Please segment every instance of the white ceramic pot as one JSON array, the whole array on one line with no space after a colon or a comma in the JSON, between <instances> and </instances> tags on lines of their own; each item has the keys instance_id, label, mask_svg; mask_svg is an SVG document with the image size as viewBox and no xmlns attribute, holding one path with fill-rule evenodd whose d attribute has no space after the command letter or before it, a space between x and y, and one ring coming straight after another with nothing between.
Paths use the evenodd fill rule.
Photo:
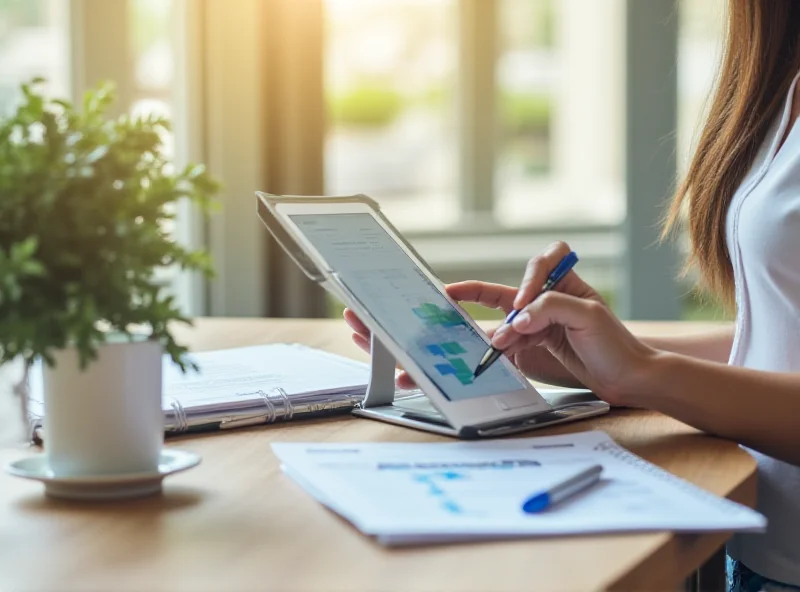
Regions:
<instances>
[{"instance_id":1,"label":"white ceramic pot","mask_svg":"<svg viewBox=\"0 0 800 592\"><path fill-rule=\"evenodd\" d=\"M98 359L90 361L83 372L79 367L77 351L69 348L56 352L54 369L44 364L43 382L44 392L44 447L50 469L58 476L67 476L148 473L156 472L163 444L164 422L161 408L162 392L162 346L156 341L141 340L133 342L109 342L100 346Z\"/></svg>"}]
</instances>

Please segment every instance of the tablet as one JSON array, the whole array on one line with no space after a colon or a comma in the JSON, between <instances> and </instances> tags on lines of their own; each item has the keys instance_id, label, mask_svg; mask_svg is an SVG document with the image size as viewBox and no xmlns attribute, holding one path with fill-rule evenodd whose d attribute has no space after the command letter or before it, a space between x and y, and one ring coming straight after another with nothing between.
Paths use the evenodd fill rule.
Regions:
<instances>
[{"instance_id":1,"label":"tablet","mask_svg":"<svg viewBox=\"0 0 800 592\"><path fill-rule=\"evenodd\" d=\"M443 285L382 214L373 200L364 196L345 198L280 198L263 201L271 211L271 231L309 276L323 283L353 310L396 358L453 427L490 424L550 410L549 404L507 358L501 358L478 378L473 378L473 371L490 344L489 338L460 305L449 297Z\"/></svg>"}]
</instances>

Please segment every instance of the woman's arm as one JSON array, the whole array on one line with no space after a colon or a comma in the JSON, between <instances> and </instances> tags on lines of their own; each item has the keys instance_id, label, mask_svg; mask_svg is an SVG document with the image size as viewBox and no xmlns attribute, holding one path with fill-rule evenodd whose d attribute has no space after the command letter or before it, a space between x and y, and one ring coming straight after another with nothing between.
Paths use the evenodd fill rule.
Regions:
<instances>
[{"instance_id":1,"label":"woman's arm","mask_svg":"<svg viewBox=\"0 0 800 592\"><path fill-rule=\"evenodd\" d=\"M741 443L775 458L800 466L800 375L791 373L776 373L729 366L669 353L661 353L654 357L648 371L639 375L638 387L620 397L637 406L644 406L665 413L697 428Z\"/></svg>"},{"instance_id":2,"label":"woman's arm","mask_svg":"<svg viewBox=\"0 0 800 592\"><path fill-rule=\"evenodd\" d=\"M536 346L521 340L512 347L506 350L506 354L527 377L546 384L576 388L586 387L545 348ZM731 349L734 331L732 326L706 333L684 336L652 337L641 338L642 342L653 348L713 361L726 362ZM490 308L502 310L506 314L512 310L519 289L510 286L476 281L466 281L447 285L447 290L450 296L457 301L475 303ZM370 337L369 330L351 310L344 310L344 318L353 331L353 341L366 352L370 352ZM403 388L414 388L414 383L406 373L401 373L398 378L398 385ZM602 300L597 296L597 302Z\"/></svg>"},{"instance_id":3,"label":"woman's arm","mask_svg":"<svg viewBox=\"0 0 800 592\"><path fill-rule=\"evenodd\" d=\"M714 362L727 363L732 347L734 335L734 326L729 326L710 332L693 335L661 337L646 337L640 338L642 342L656 349Z\"/></svg>"},{"instance_id":4,"label":"woman's arm","mask_svg":"<svg viewBox=\"0 0 800 592\"><path fill-rule=\"evenodd\" d=\"M562 292L548 292L534 299L536 291L548 274L570 250L564 243L557 245L542 257L533 259L514 304L523 309L515 318L511 326L497 331L493 337L493 345L503 350L523 341L528 346L544 346L579 381L612 405L643 407L657 410L707 432L732 439L781 460L800 465L800 374L758 371L659 350L635 337L597 296L596 292L572 270L562 282ZM717 354L730 350L730 346L723 346Z\"/></svg>"}]
</instances>

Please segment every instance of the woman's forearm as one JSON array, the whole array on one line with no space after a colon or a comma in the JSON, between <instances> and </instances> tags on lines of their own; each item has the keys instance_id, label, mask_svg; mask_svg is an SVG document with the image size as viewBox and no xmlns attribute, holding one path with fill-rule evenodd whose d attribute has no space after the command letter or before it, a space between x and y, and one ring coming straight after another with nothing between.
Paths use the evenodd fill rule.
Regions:
<instances>
[{"instance_id":1,"label":"woman's forearm","mask_svg":"<svg viewBox=\"0 0 800 592\"><path fill-rule=\"evenodd\" d=\"M643 380L630 394L632 404L645 406L664 413L704 431L734 440L766 454L793 464L800 465L800 374L768 372L730 366L671 353L659 353L655 357L649 370L643 374Z\"/></svg>"},{"instance_id":2,"label":"woman's forearm","mask_svg":"<svg viewBox=\"0 0 800 592\"><path fill-rule=\"evenodd\" d=\"M691 357L716 362L727 363L731 350L734 336L734 329L732 325L715 331L693 335L662 337L642 337L641 341L655 349L679 354Z\"/></svg>"}]
</instances>

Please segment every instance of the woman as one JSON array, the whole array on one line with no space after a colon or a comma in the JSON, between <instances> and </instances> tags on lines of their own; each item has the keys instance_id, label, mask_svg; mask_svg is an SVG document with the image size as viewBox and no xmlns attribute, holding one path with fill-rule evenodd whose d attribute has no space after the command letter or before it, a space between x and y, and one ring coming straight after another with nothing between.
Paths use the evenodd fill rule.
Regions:
<instances>
[{"instance_id":1,"label":"woman","mask_svg":"<svg viewBox=\"0 0 800 592\"><path fill-rule=\"evenodd\" d=\"M612 405L638 406L660 411L701 430L740 442L756 457L759 467L758 509L770 519L767 533L734 536L728 550L733 560L730 588L737 591L789 589L800 590L800 122L800 0L731 0L726 51L709 115L687 175L676 194L664 231L675 229L683 212L687 211L692 263L699 267L705 286L723 301L736 306L736 327L706 335L678 338L638 339L623 326L593 288L572 271L554 291L534 299L548 274L570 248L561 242L530 261L520 288L469 281L447 286L452 298L504 309L523 308L511 326L500 328L491 338L528 377L553 384L589 388ZM350 311L344 312L357 344L368 349L368 330ZM410 378L400 377L409 387Z\"/></svg>"}]
</instances>

